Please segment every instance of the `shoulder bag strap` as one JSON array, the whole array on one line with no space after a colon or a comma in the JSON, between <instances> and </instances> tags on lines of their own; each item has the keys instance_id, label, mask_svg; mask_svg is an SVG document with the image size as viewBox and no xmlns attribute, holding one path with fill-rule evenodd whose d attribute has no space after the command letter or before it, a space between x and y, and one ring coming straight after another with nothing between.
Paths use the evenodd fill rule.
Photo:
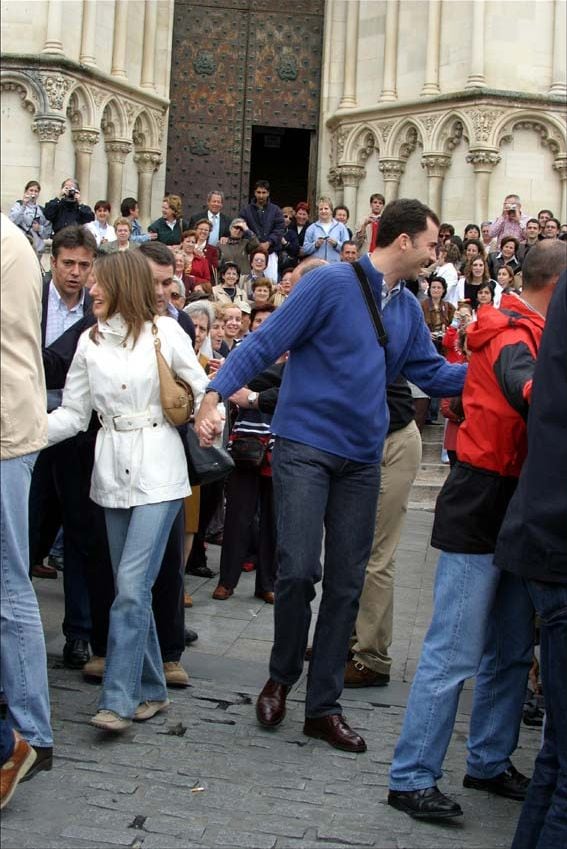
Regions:
<instances>
[{"instance_id":1,"label":"shoulder bag strap","mask_svg":"<svg viewBox=\"0 0 567 849\"><path fill-rule=\"evenodd\" d=\"M357 276L371 318L373 323L378 341L381 347L385 347L388 341L388 339L374 295L367 277L363 269L358 261L351 264Z\"/></svg>"}]
</instances>

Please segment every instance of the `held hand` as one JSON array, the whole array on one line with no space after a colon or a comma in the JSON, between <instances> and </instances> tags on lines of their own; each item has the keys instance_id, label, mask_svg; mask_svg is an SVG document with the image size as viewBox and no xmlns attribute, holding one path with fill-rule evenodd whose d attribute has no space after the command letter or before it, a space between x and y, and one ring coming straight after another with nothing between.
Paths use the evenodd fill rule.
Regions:
<instances>
[{"instance_id":1,"label":"held hand","mask_svg":"<svg viewBox=\"0 0 567 849\"><path fill-rule=\"evenodd\" d=\"M206 394L202 402L198 413L195 420L195 428L200 440L200 444L204 447L210 447L213 443L216 436L222 432L223 428L223 421L217 406L217 395L211 392Z\"/></svg>"},{"instance_id":2,"label":"held hand","mask_svg":"<svg viewBox=\"0 0 567 849\"><path fill-rule=\"evenodd\" d=\"M323 244L325 240L322 238L318 238L315 243L315 247L318 248Z\"/></svg>"},{"instance_id":3,"label":"held hand","mask_svg":"<svg viewBox=\"0 0 567 849\"><path fill-rule=\"evenodd\" d=\"M224 362L225 358L217 359L212 357L207 364L207 367L210 373L216 373Z\"/></svg>"},{"instance_id":4,"label":"held hand","mask_svg":"<svg viewBox=\"0 0 567 849\"><path fill-rule=\"evenodd\" d=\"M149 233L150 237L150 240L155 240L159 237L158 236L157 232L151 232Z\"/></svg>"},{"instance_id":5,"label":"held hand","mask_svg":"<svg viewBox=\"0 0 567 849\"><path fill-rule=\"evenodd\" d=\"M328 238L328 243L333 247L335 247L337 245L337 241L331 238Z\"/></svg>"}]
</instances>

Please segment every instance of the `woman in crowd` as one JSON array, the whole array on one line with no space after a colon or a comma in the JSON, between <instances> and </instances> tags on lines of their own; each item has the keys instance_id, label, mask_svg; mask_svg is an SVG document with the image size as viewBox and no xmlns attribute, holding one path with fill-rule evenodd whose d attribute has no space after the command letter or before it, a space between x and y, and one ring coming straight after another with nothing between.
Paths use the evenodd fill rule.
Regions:
<instances>
[{"instance_id":1,"label":"woman in crowd","mask_svg":"<svg viewBox=\"0 0 567 849\"><path fill-rule=\"evenodd\" d=\"M290 294L292 285L291 281L293 272L293 269L289 268L283 271L280 281L276 287L276 291L272 299L273 304L277 307L282 305Z\"/></svg>"},{"instance_id":2,"label":"woman in crowd","mask_svg":"<svg viewBox=\"0 0 567 849\"><path fill-rule=\"evenodd\" d=\"M464 242L464 253L463 262L465 265L473 259L479 256L485 259L485 252L483 243L477 239L469 239Z\"/></svg>"},{"instance_id":3,"label":"woman in crowd","mask_svg":"<svg viewBox=\"0 0 567 849\"><path fill-rule=\"evenodd\" d=\"M237 303L233 304L224 305L223 314L225 323L224 332L224 340L225 344L228 349L226 356L240 343L238 336L241 330L242 320L242 312Z\"/></svg>"},{"instance_id":4,"label":"woman in crowd","mask_svg":"<svg viewBox=\"0 0 567 849\"><path fill-rule=\"evenodd\" d=\"M494 303L495 286L492 280L479 285L477 292L477 309L482 306L487 305L493 305Z\"/></svg>"},{"instance_id":5,"label":"woman in crowd","mask_svg":"<svg viewBox=\"0 0 567 849\"><path fill-rule=\"evenodd\" d=\"M459 272L461 257L461 253L456 245L450 242L448 242L439 247L437 266L433 273L437 276L443 278L447 285L447 300L454 304L457 302L453 300L453 293L459 282Z\"/></svg>"},{"instance_id":6,"label":"woman in crowd","mask_svg":"<svg viewBox=\"0 0 567 849\"><path fill-rule=\"evenodd\" d=\"M150 224L147 231L157 233L157 239L167 245L180 245L183 231L187 229L186 225L182 217L182 202L180 196L173 194L168 194L163 198L161 210L162 216Z\"/></svg>"},{"instance_id":7,"label":"woman in crowd","mask_svg":"<svg viewBox=\"0 0 567 849\"><path fill-rule=\"evenodd\" d=\"M253 282L258 278L265 276L265 272L268 264L268 253L262 248L256 248L251 252L250 259L250 270L247 275L241 274L239 283L240 287L244 289L249 300L253 299L252 286Z\"/></svg>"},{"instance_id":8,"label":"woman in crowd","mask_svg":"<svg viewBox=\"0 0 567 849\"><path fill-rule=\"evenodd\" d=\"M182 279L177 274L173 276L173 281L170 288L170 298L173 305L177 310L183 309L185 307L186 297L186 290Z\"/></svg>"},{"instance_id":9,"label":"woman in crowd","mask_svg":"<svg viewBox=\"0 0 567 849\"><path fill-rule=\"evenodd\" d=\"M155 289L150 266L138 250L103 256L96 261L92 309L98 323L81 335L65 386L62 405L49 415L49 441L52 445L85 430L94 408L102 424L98 434L90 497L104 508L116 593L110 616L107 656L99 710L90 723L103 730L122 732L133 722L147 719L168 707L166 684L152 609L152 587L158 574L170 530L184 498L190 491L183 446L177 430L163 417L154 341L158 336L163 356L177 374L190 384L198 408L208 380L197 359L188 336L172 318L157 316Z\"/></svg>"},{"instance_id":10,"label":"woman in crowd","mask_svg":"<svg viewBox=\"0 0 567 849\"><path fill-rule=\"evenodd\" d=\"M45 218L51 223L54 234L68 226L74 225L81 226L93 221L94 217L93 211L88 205L80 203L80 185L74 178L66 178L61 185L60 195L52 199L45 205L44 212Z\"/></svg>"},{"instance_id":11,"label":"woman in crowd","mask_svg":"<svg viewBox=\"0 0 567 849\"><path fill-rule=\"evenodd\" d=\"M463 275L459 279L457 287L453 289L448 299L456 306L457 302L463 300L468 300L473 310L477 309L477 297L479 286L486 283L490 280L488 265L485 259L480 256L476 256L466 264Z\"/></svg>"},{"instance_id":12,"label":"woman in crowd","mask_svg":"<svg viewBox=\"0 0 567 849\"><path fill-rule=\"evenodd\" d=\"M499 308L501 299L503 294L512 293L517 291L516 278L513 267L507 265L503 265L498 269L494 297L494 306Z\"/></svg>"},{"instance_id":13,"label":"woman in crowd","mask_svg":"<svg viewBox=\"0 0 567 849\"><path fill-rule=\"evenodd\" d=\"M204 283L210 283L211 277L211 272L207 258L202 254L198 256L196 252L197 238L198 238L196 230L185 230L182 235L181 249L185 262L183 272L183 281L188 292L192 292L197 284Z\"/></svg>"},{"instance_id":14,"label":"woman in crowd","mask_svg":"<svg viewBox=\"0 0 567 849\"><path fill-rule=\"evenodd\" d=\"M278 265L280 273L283 268L287 265L297 263L300 247L297 233L294 224L294 209L290 206L282 207L285 227L281 243L281 250L278 257Z\"/></svg>"},{"instance_id":15,"label":"woman in crowd","mask_svg":"<svg viewBox=\"0 0 567 849\"><path fill-rule=\"evenodd\" d=\"M442 340L446 330L452 321L455 310L454 306L445 300L447 289L446 281L441 277L435 276L430 279L429 284L428 297L421 303L425 321L430 331L432 340L439 353L443 354Z\"/></svg>"},{"instance_id":16,"label":"woman in crowd","mask_svg":"<svg viewBox=\"0 0 567 849\"><path fill-rule=\"evenodd\" d=\"M465 242L472 239L477 240L481 240L481 234L480 229L477 225L473 224L468 224L464 230L464 238L463 236Z\"/></svg>"},{"instance_id":17,"label":"woman in crowd","mask_svg":"<svg viewBox=\"0 0 567 849\"><path fill-rule=\"evenodd\" d=\"M211 346L214 354L218 354L221 358L225 358L230 351L225 340L225 309L223 305L218 303L213 303L214 316L211 324L210 333Z\"/></svg>"},{"instance_id":18,"label":"woman in crowd","mask_svg":"<svg viewBox=\"0 0 567 849\"><path fill-rule=\"evenodd\" d=\"M219 261L221 265L229 260L237 264L240 268L243 275L249 274L250 270L250 255L259 245L259 239L248 228L246 221L241 218L236 218L230 223L229 237L226 243L219 246Z\"/></svg>"},{"instance_id":19,"label":"woman in crowd","mask_svg":"<svg viewBox=\"0 0 567 849\"><path fill-rule=\"evenodd\" d=\"M242 301L247 302L248 298L245 290L238 285L240 278L240 270L238 266L235 262L230 261L223 264L220 270L220 277L221 281L219 285L213 287L212 292L213 300L222 303L237 303Z\"/></svg>"},{"instance_id":20,"label":"woman in crowd","mask_svg":"<svg viewBox=\"0 0 567 849\"><path fill-rule=\"evenodd\" d=\"M488 261L489 269L491 278L497 279L498 270L504 265L510 266L516 275L521 269L521 264L517 258L517 254L519 249L519 242L515 237L509 236L505 236L501 239L499 251L489 254Z\"/></svg>"},{"instance_id":21,"label":"woman in crowd","mask_svg":"<svg viewBox=\"0 0 567 849\"><path fill-rule=\"evenodd\" d=\"M318 220L308 227L303 245L303 255L308 256L313 256L331 263L340 261L340 253L343 243L348 240L348 232L345 226L333 218L332 210L333 206L329 197L321 197L318 204Z\"/></svg>"},{"instance_id":22,"label":"woman in crowd","mask_svg":"<svg viewBox=\"0 0 567 849\"><path fill-rule=\"evenodd\" d=\"M212 224L205 218L198 221L195 226L196 239L196 243L194 251L196 256L207 261L209 268L209 278L211 282L216 282L217 278L217 271L219 263L219 250L208 242L212 228Z\"/></svg>"},{"instance_id":23,"label":"woman in crowd","mask_svg":"<svg viewBox=\"0 0 567 849\"><path fill-rule=\"evenodd\" d=\"M101 245L101 250L105 253L112 253L124 251L138 246L137 243L130 240L132 229L131 223L128 218L120 217L115 220L113 227L116 235L116 240Z\"/></svg>"},{"instance_id":24,"label":"woman in crowd","mask_svg":"<svg viewBox=\"0 0 567 849\"><path fill-rule=\"evenodd\" d=\"M334 218L338 221L344 225L349 235L349 240L352 240L353 236L352 231L348 226L348 222L350 215L349 208L343 205L339 205L334 208L333 213Z\"/></svg>"},{"instance_id":25,"label":"woman in crowd","mask_svg":"<svg viewBox=\"0 0 567 849\"><path fill-rule=\"evenodd\" d=\"M273 288L271 282L266 278L257 278L252 284L254 307L258 308L272 303Z\"/></svg>"},{"instance_id":26,"label":"woman in crowd","mask_svg":"<svg viewBox=\"0 0 567 849\"><path fill-rule=\"evenodd\" d=\"M51 236L51 224L46 218L38 201L41 188L39 182L32 180L27 183L21 200L16 201L10 210L9 215L11 221L25 232L39 258L42 255L45 247L44 241Z\"/></svg>"},{"instance_id":27,"label":"woman in crowd","mask_svg":"<svg viewBox=\"0 0 567 849\"><path fill-rule=\"evenodd\" d=\"M98 247L114 242L117 239L114 227L107 222L111 212L111 206L109 202L105 200L100 200L96 202L94 209L95 215L95 220L84 225L95 237Z\"/></svg>"},{"instance_id":28,"label":"woman in crowd","mask_svg":"<svg viewBox=\"0 0 567 849\"><path fill-rule=\"evenodd\" d=\"M303 246L307 229L310 225L309 216L309 204L305 202L298 202L295 207L295 214L293 226L297 234L300 251L300 256L303 256Z\"/></svg>"}]
</instances>

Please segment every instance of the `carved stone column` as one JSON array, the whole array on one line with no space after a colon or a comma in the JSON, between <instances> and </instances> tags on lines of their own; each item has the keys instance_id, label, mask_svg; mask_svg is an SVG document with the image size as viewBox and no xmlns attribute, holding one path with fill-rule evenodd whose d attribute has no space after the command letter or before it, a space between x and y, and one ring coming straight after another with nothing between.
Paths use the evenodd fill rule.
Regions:
<instances>
[{"instance_id":1,"label":"carved stone column","mask_svg":"<svg viewBox=\"0 0 567 849\"><path fill-rule=\"evenodd\" d=\"M144 10L144 21L143 44L141 75L141 88L148 89L155 92L155 65L156 43L157 21L157 3L153 0L146 0Z\"/></svg>"},{"instance_id":2,"label":"carved stone column","mask_svg":"<svg viewBox=\"0 0 567 849\"><path fill-rule=\"evenodd\" d=\"M159 150L137 150L134 155L134 161L136 165L138 173L138 198L140 217L141 223L146 227L151 221L151 210L153 179L155 173L159 168L162 162L162 157Z\"/></svg>"},{"instance_id":3,"label":"carved stone column","mask_svg":"<svg viewBox=\"0 0 567 849\"><path fill-rule=\"evenodd\" d=\"M466 157L466 161L472 165L475 175L474 202L474 213L473 220L480 222L488 218L489 191L490 177L494 167L497 165L501 158L496 148L480 148L470 150Z\"/></svg>"},{"instance_id":4,"label":"carved stone column","mask_svg":"<svg viewBox=\"0 0 567 849\"><path fill-rule=\"evenodd\" d=\"M361 179L365 176L366 172L364 166L353 164L346 164L337 166L337 173L340 177L343 187L343 202L349 209L353 218L355 217L357 210L357 203L358 187Z\"/></svg>"},{"instance_id":5,"label":"carved stone column","mask_svg":"<svg viewBox=\"0 0 567 849\"><path fill-rule=\"evenodd\" d=\"M386 7L385 40L384 49L383 82L382 92L380 96L380 101L393 101L397 100L397 62L398 40L399 0L388 0Z\"/></svg>"},{"instance_id":6,"label":"carved stone column","mask_svg":"<svg viewBox=\"0 0 567 849\"><path fill-rule=\"evenodd\" d=\"M88 204L90 197L90 177L93 147L99 142L100 131L96 128L78 128L71 131L75 152L75 175L81 188L81 201Z\"/></svg>"},{"instance_id":7,"label":"carved stone column","mask_svg":"<svg viewBox=\"0 0 567 849\"><path fill-rule=\"evenodd\" d=\"M55 54L64 54L62 40L63 6L62 0L48 0L46 37L42 53Z\"/></svg>"},{"instance_id":8,"label":"carved stone column","mask_svg":"<svg viewBox=\"0 0 567 849\"><path fill-rule=\"evenodd\" d=\"M565 0L555 0L554 9L553 47L552 68L552 79L549 94L560 95L565 97L567 94L567 68L565 42L565 35L567 28ZM566 220L562 217L562 221Z\"/></svg>"},{"instance_id":9,"label":"carved stone column","mask_svg":"<svg viewBox=\"0 0 567 849\"><path fill-rule=\"evenodd\" d=\"M379 171L383 174L384 184L384 194L386 203L392 200L397 199L399 191L399 184L405 169L405 161L398 159L380 159L378 166Z\"/></svg>"},{"instance_id":10,"label":"carved stone column","mask_svg":"<svg viewBox=\"0 0 567 849\"><path fill-rule=\"evenodd\" d=\"M132 144L129 140L114 139L112 140L107 140L105 144L108 166L107 189L107 198L114 212L120 209L120 205L122 197L123 166L127 156L131 152Z\"/></svg>"},{"instance_id":11,"label":"carved stone column","mask_svg":"<svg viewBox=\"0 0 567 849\"><path fill-rule=\"evenodd\" d=\"M451 157L442 153L430 153L422 156L421 162L421 166L426 170L428 179L428 201L429 207L435 211L439 218L442 218L442 192L445 173L451 162Z\"/></svg>"},{"instance_id":12,"label":"carved stone column","mask_svg":"<svg viewBox=\"0 0 567 849\"><path fill-rule=\"evenodd\" d=\"M127 0L115 0L113 45L111 71L112 75L123 79L127 79L126 66L126 52L127 24L128 4Z\"/></svg>"},{"instance_id":13,"label":"carved stone column","mask_svg":"<svg viewBox=\"0 0 567 849\"><path fill-rule=\"evenodd\" d=\"M338 168L331 168L328 173L327 179L329 184L334 188L334 198L335 206L344 204L343 187L342 179L337 169Z\"/></svg>"},{"instance_id":14,"label":"carved stone column","mask_svg":"<svg viewBox=\"0 0 567 849\"><path fill-rule=\"evenodd\" d=\"M484 44L485 40L485 0L474 0L472 5L473 9L473 14L472 35L468 40L470 45L471 53L471 62L469 75L465 88L467 89L471 88L486 87L485 72Z\"/></svg>"},{"instance_id":15,"label":"carved stone column","mask_svg":"<svg viewBox=\"0 0 567 849\"><path fill-rule=\"evenodd\" d=\"M55 152L59 137L65 130L66 124L65 119L57 115L37 116L32 123L32 130L37 134L40 145L40 171L39 178L45 197L49 198L56 194L57 187L55 183Z\"/></svg>"},{"instance_id":16,"label":"carved stone column","mask_svg":"<svg viewBox=\"0 0 567 849\"><path fill-rule=\"evenodd\" d=\"M554 160L553 167L557 172L561 181L561 211L560 218L561 222L567 221L567 155L564 154L560 155Z\"/></svg>"},{"instance_id":17,"label":"carved stone column","mask_svg":"<svg viewBox=\"0 0 567 849\"><path fill-rule=\"evenodd\" d=\"M95 49L96 21L96 0L83 0L82 19L81 40L79 60L81 64L92 67L96 67Z\"/></svg>"},{"instance_id":18,"label":"carved stone column","mask_svg":"<svg viewBox=\"0 0 567 849\"><path fill-rule=\"evenodd\" d=\"M345 4L346 10L345 51L343 93L339 106L340 108L357 107L356 89L357 87L357 60L358 38L359 14L359 0L351 0Z\"/></svg>"},{"instance_id":19,"label":"carved stone column","mask_svg":"<svg viewBox=\"0 0 567 849\"><path fill-rule=\"evenodd\" d=\"M428 21L427 38L426 42L427 48L425 74L424 85L420 95L424 96L436 95L440 93L439 80L439 64L440 48L441 26L441 0L429 0L428 9Z\"/></svg>"}]
</instances>

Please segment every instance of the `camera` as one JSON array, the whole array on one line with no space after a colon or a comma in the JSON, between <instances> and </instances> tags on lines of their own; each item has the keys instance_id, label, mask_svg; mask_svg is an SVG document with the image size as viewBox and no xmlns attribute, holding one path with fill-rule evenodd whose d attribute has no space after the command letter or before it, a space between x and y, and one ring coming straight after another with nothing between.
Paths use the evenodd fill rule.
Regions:
<instances>
[{"instance_id":1,"label":"camera","mask_svg":"<svg viewBox=\"0 0 567 849\"><path fill-rule=\"evenodd\" d=\"M75 187L70 187L66 189L66 194L68 198L74 200L76 195L78 191Z\"/></svg>"}]
</instances>

